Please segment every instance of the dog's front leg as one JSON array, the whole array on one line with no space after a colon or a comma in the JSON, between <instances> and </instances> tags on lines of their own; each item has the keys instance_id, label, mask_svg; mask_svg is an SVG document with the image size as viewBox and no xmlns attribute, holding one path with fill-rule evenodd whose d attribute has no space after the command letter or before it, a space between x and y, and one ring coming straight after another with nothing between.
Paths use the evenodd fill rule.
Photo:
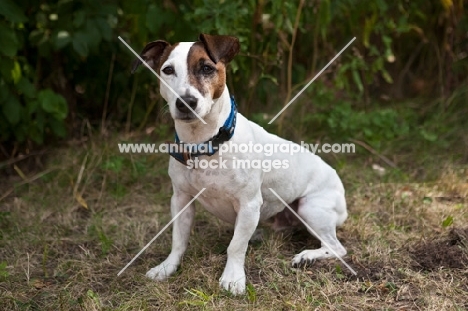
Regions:
<instances>
[{"instance_id":1,"label":"dog's front leg","mask_svg":"<svg viewBox=\"0 0 468 311\"><path fill-rule=\"evenodd\" d=\"M180 264L182 256L185 252L187 247L191 229L195 214L195 207L193 202L173 223L172 242L172 249L170 255L159 265L149 270L146 274L147 277L156 280L164 280L175 272ZM192 197L184 193L175 190L175 191L171 199L171 215L173 217L183 209L190 201Z\"/></svg>"},{"instance_id":2,"label":"dog's front leg","mask_svg":"<svg viewBox=\"0 0 468 311\"><path fill-rule=\"evenodd\" d=\"M245 257L249 241L256 229L260 218L260 208L262 204L261 194L259 194L255 199L248 202L244 205L241 205L237 215L233 237L227 250L227 262L223 273L220 279L220 286L236 295L245 293L245 285L246 281L244 267Z\"/></svg>"}]
</instances>

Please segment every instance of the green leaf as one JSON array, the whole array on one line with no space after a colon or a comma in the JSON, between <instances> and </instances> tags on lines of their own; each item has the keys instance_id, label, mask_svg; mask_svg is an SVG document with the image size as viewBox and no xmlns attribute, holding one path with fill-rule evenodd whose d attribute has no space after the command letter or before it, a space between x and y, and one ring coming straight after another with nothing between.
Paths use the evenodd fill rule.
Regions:
<instances>
[{"instance_id":1,"label":"green leaf","mask_svg":"<svg viewBox=\"0 0 468 311\"><path fill-rule=\"evenodd\" d=\"M239 69L239 66L237 61L235 60L234 60L230 63L230 67L232 71L232 73L236 73Z\"/></svg>"},{"instance_id":2,"label":"green leaf","mask_svg":"<svg viewBox=\"0 0 468 311\"><path fill-rule=\"evenodd\" d=\"M18 99L14 95L10 95L6 101L2 104L2 110L4 115L8 121L12 125L16 124L20 121L21 111L21 105Z\"/></svg>"},{"instance_id":3,"label":"green leaf","mask_svg":"<svg viewBox=\"0 0 468 311\"><path fill-rule=\"evenodd\" d=\"M26 107L26 111L28 114L32 114L36 112L39 106L39 102L36 100L31 100L27 102Z\"/></svg>"},{"instance_id":4,"label":"green leaf","mask_svg":"<svg viewBox=\"0 0 468 311\"><path fill-rule=\"evenodd\" d=\"M4 58L2 58L0 62L0 73L4 80L9 82L12 81L11 72L13 69L13 63L10 59ZM1 98L3 94L0 94L0 98Z\"/></svg>"},{"instance_id":5,"label":"green leaf","mask_svg":"<svg viewBox=\"0 0 468 311\"><path fill-rule=\"evenodd\" d=\"M48 123L53 133L59 137L65 137L67 133L63 120L51 119L50 118L49 123Z\"/></svg>"},{"instance_id":6,"label":"green leaf","mask_svg":"<svg viewBox=\"0 0 468 311\"><path fill-rule=\"evenodd\" d=\"M146 26L151 32L156 33L160 28L162 24L164 19L160 17L164 17L164 12L157 6L155 4L151 4L148 9L146 15Z\"/></svg>"},{"instance_id":7,"label":"green leaf","mask_svg":"<svg viewBox=\"0 0 468 311\"><path fill-rule=\"evenodd\" d=\"M357 70L353 70L352 72L352 76L354 81L357 86L360 93L362 93L364 89L363 86L361 79Z\"/></svg>"},{"instance_id":8,"label":"green leaf","mask_svg":"<svg viewBox=\"0 0 468 311\"><path fill-rule=\"evenodd\" d=\"M423 128L420 132L420 133L424 139L425 139L432 142L437 140L438 137L437 134L431 133L427 131L424 129Z\"/></svg>"},{"instance_id":9,"label":"green leaf","mask_svg":"<svg viewBox=\"0 0 468 311\"><path fill-rule=\"evenodd\" d=\"M381 73L382 75L382 76L387 83L392 84L393 82L393 80L389 73L384 68Z\"/></svg>"},{"instance_id":10,"label":"green leaf","mask_svg":"<svg viewBox=\"0 0 468 311\"><path fill-rule=\"evenodd\" d=\"M448 216L443 220L442 225L445 228L453 224L453 217L449 215L450 216Z\"/></svg>"},{"instance_id":11,"label":"green leaf","mask_svg":"<svg viewBox=\"0 0 468 311\"><path fill-rule=\"evenodd\" d=\"M370 128L364 128L363 131L366 137L370 138L372 137L374 133L373 132Z\"/></svg>"},{"instance_id":12,"label":"green leaf","mask_svg":"<svg viewBox=\"0 0 468 311\"><path fill-rule=\"evenodd\" d=\"M86 41L88 45L90 48L97 47L101 41L102 37L98 28L94 20L88 20L87 19L85 28L86 34Z\"/></svg>"},{"instance_id":13,"label":"green leaf","mask_svg":"<svg viewBox=\"0 0 468 311\"><path fill-rule=\"evenodd\" d=\"M396 31L399 33L405 33L411 30L410 24L408 22L408 16L402 15L401 15L398 21L397 28L396 26Z\"/></svg>"},{"instance_id":14,"label":"green leaf","mask_svg":"<svg viewBox=\"0 0 468 311\"><path fill-rule=\"evenodd\" d=\"M365 21L363 31L363 43L366 48L370 47L369 46L370 36L373 30L374 30L374 26L377 19L377 15L375 12L370 18L366 18Z\"/></svg>"},{"instance_id":15,"label":"green leaf","mask_svg":"<svg viewBox=\"0 0 468 311\"><path fill-rule=\"evenodd\" d=\"M16 55L17 51L19 48L19 43L15 34L14 30L3 26L4 25L0 25L0 36L2 43L1 41L0 48L0 53L6 56L12 57Z\"/></svg>"},{"instance_id":16,"label":"green leaf","mask_svg":"<svg viewBox=\"0 0 468 311\"><path fill-rule=\"evenodd\" d=\"M73 25L76 27L74 28L78 28L82 25L86 18L86 12L83 10L81 10L76 12L72 15L74 15L73 20Z\"/></svg>"},{"instance_id":17,"label":"green leaf","mask_svg":"<svg viewBox=\"0 0 468 311\"><path fill-rule=\"evenodd\" d=\"M38 95L38 99L40 103L43 110L53 115L55 119L62 120L66 118L68 111L67 103L65 99L60 95L55 93L49 89L41 90Z\"/></svg>"},{"instance_id":18,"label":"green leaf","mask_svg":"<svg viewBox=\"0 0 468 311\"><path fill-rule=\"evenodd\" d=\"M82 32L78 32L74 34L72 42L74 50L81 56L86 57L88 54L88 47L86 35Z\"/></svg>"},{"instance_id":19,"label":"green leaf","mask_svg":"<svg viewBox=\"0 0 468 311\"><path fill-rule=\"evenodd\" d=\"M112 38L112 30L109 24L105 19L101 18L97 18L95 21L96 25L100 32L102 37L107 41L110 41Z\"/></svg>"},{"instance_id":20,"label":"green leaf","mask_svg":"<svg viewBox=\"0 0 468 311\"><path fill-rule=\"evenodd\" d=\"M21 77L17 85L17 88L20 93L25 95L28 98L35 98L36 94L36 90L34 85L27 79L25 77Z\"/></svg>"},{"instance_id":21,"label":"green leaf","mask_svg":"<svg viewBox=\"0 0 468 311\"><path fill-rule=\"evenodd\" d=\"M260 78L261 79L266 79L270 80L276 85L278 85L278 82L276 77L271 75L266 74L262 74Z\"/></svg>"},{"instance_id":22,"label":"green leaf","mask_svg":"<svg viewBox=\"0 0 468 311\"><path fill-rule=\"evenodd\" d=\"M11 74L14 84L17 84L20 80L22 76L21 69L21 68L18 62L16 61L14 61L13 64L14 64L13 68L11 72Z\"/></svg>"},{"instance_id":23,"label":"green leaf","mask_svg":"<svg viewBox=\"0 0 468 311\"><path fill-rule=\"evenodd\" d=\"M5 262L1 262L0 265L0 277L5 278L6 278L10 275L9 274L6 268L7 268L7 263Z\"/></svg>"},{"instance_id":24,"label":"green leaf","mask_svg":"<svg viewBox=\"0 0 468 311\"><path fill-rule=\"evenodd\" d=\"M121 171L123 167L124 162L124 158L120 156L111 156L107 161L103 163L102 167L103 169L112 171L117 173Z\"/></svg>"},{"instance_id":25,"label":"green leaf","mask_svg":"<svg viewBox=\"0 0 468 311\"><path fill-rule=\"evenodd\" d=\"M8 20L12 22L18 23L22 23L27 21L27 18L24 14L20 7L10 0L0 0L0 15L2 15Z\"/></svg>"},{"instance_id":26,"label":"green leaf","mask_svg":"<svg viewBox=\"0 0 468 311\"><path fill-rule=\"evenodd\" d=\"M29 130L28 136L35 142L42 145L44 136L42 131L41 130L38 126L32 125Z\"/></svg>"},{"instance_id":27,"label":"green leaf","mask_svg":"<svg viewBox=\"0 0 468 311\"><path fill-rule=\"evenodd\" d=\"M376 2L377 6L379 9L381 13L386 12L388 8L388 7L387 3L383 0L377 0Z\"/></svg>"},{"instance_id":28,"label":"green leaf","mask_svg":"<svg viewBox=\"0 0 468 311\"><path fill-rule=\"evenodd\" d=\"M62 30L63 31L59 31L55 37L54 44L54 45L57 50L64 48L66 46L71 42L72 42L70 34L66 31Z\"/></svg>"},{"instance_id":29,"label":"green leaf","mask_svg":"<svg viewBox=\"0 0 468 311\"><path fill-rule=\"evenodd\" d=\"M252 303L255 303L257 300L257 294L255 288L250 283L246 285L247 296L248 300Z\"/></svg>"},{"instance_id":30,"label":"green leaf","mask_svg":"<svg viewBox=\"0 0 468 311\"><path fill-rule=\"evenodd\" d=\"M432 203L433 201L431 197L424 197L423 199L423 203L428 204Z\"/></svg>"}]
</instances>

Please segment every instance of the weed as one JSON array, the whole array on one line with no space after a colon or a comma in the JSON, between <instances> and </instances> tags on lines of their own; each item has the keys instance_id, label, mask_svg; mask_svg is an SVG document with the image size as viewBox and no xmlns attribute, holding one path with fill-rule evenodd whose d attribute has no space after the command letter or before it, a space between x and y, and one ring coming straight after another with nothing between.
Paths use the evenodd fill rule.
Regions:
<instances>
[{"instance_id":1,"label":"weed","mask_svg":"<svg viewBox=\"0 0 468 311\"><path fill-rule=\"evenodd\" d=\"M0 279L6 279L9 275L9 274L7 270L7 262L3 261L1 262L0 263Z\"/></svg>"},{"instance_id":2,"label":"weed","mask_svg":"<svg viewBox=\"0 0 468 311\"><path fill-rule=\"evenodd\" d=\"M446 217L442 222L442 227L446 228L452 225L454 220L452 215L451 217L450 215Z\"/></svg>"},{"instance_id":3,"label":"weed","mask_svg":"<svg viewBox=\"0 0 468 311\"><path fill-rule=\"evenodd\" d=\"M257 300L257 294L255 289L253 285L249 283L246 286L247 298L250 303L254 304Z\"/></svg>"},{"instance_id":4,"label":"weed","mask_svg":"<svg viewBox=\"0 0 468 311\"><path fill-rule=\"evenodd\" d=\"M194 299L188 300L184 300L179 303L180 304L188 305L193 306L205 306L213 300L214 295L209 295L204 292L200 290L194 289L190 289L192 290L185 289L186 293L190 294L193 298Z\"/></svg>"}]
</instances>

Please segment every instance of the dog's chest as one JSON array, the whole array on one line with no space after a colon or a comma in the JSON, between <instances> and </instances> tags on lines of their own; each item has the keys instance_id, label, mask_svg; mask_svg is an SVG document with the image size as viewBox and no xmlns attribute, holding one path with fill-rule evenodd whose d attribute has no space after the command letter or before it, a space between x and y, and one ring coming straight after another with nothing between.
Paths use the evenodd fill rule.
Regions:
<instances>
[{"instance_id":1,"label":"dog's chest","mask_svg":"<svg viewBox=\"0 0 468 311\"><path fill-rule=\"evenodd\" d=\"M179 180L177 184L181 185L182 184L190 186L190 188L195 189L198 193L202 188L206 188L213 197L223 197L227 195L235 194L249 182L249 176L246 174L240 174L239 170L227 169L207 169L203 170L197 169L195 170L186 170L183 175L183 180Z\"/></svg>"},{"instance_id":2,"label":"dog's chest","mask_svg":"<svg viewBox=\"0 0 468 311\"><path fill-rule=\"evenodd\" d=\"M208 188L212 189L219 190L223 189L229 181L233 179L231 175L227 170L221 169L209 169L211 168L204 169L189 169L185 170L183 174L184 182L194 187L199 188Z\"/></svg>"},{"instance_id":3,"label":"dog's chest","mask_svg":"<svg viewBox=\"0 0 468 311\"><path fill-rule=\"evenodd\" d=\"M206 189L199 195L198 199L205 209L219 218L230 223L234 223L237 215L236 208L237 196L240 189L247 181L247 175L239 175L239 172L231 169L180 169L177 167L173 172L171 169L171 179L177 188L193 196L197 195L204 187Z\"/></svg>"}]
</instances>

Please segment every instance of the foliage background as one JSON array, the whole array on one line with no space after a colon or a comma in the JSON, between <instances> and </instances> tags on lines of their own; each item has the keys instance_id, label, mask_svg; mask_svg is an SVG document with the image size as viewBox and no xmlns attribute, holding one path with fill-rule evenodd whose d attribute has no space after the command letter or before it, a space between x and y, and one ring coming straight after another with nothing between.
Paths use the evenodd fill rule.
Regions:
<instances>
[{"instance_id":1,"label":"foliage background","mask_svg":"<svg viewBox=\"0 0 468 311\"><path fill-rule=\"evenodd\" d=\"M93 130L133 130L155 125L160 136L167 136L171 123L158 92L156 78L144 69L133 76L128 72L133 56L119 40L119 35L138 51L149 41L163 39L172 42L196 40L200 32L237 35L241 41L242 51L231 65L228 83L244 114L264 125L355 35L357 40L269 129L293 139L309 137L324 139L359 139L379 149L384 141L415 140L446 145L451 141L459 141L463 115L467 113L468 25L465 2L461 0L415 1L368 1L346 0L301 1L231 1L217 0L171 1L54 1L0 0L0 140L3 157L12 157L19 152L54 142L58 138L72 138L83 134L83 128L89 125Z\"/></svg>"}]
</instances>

